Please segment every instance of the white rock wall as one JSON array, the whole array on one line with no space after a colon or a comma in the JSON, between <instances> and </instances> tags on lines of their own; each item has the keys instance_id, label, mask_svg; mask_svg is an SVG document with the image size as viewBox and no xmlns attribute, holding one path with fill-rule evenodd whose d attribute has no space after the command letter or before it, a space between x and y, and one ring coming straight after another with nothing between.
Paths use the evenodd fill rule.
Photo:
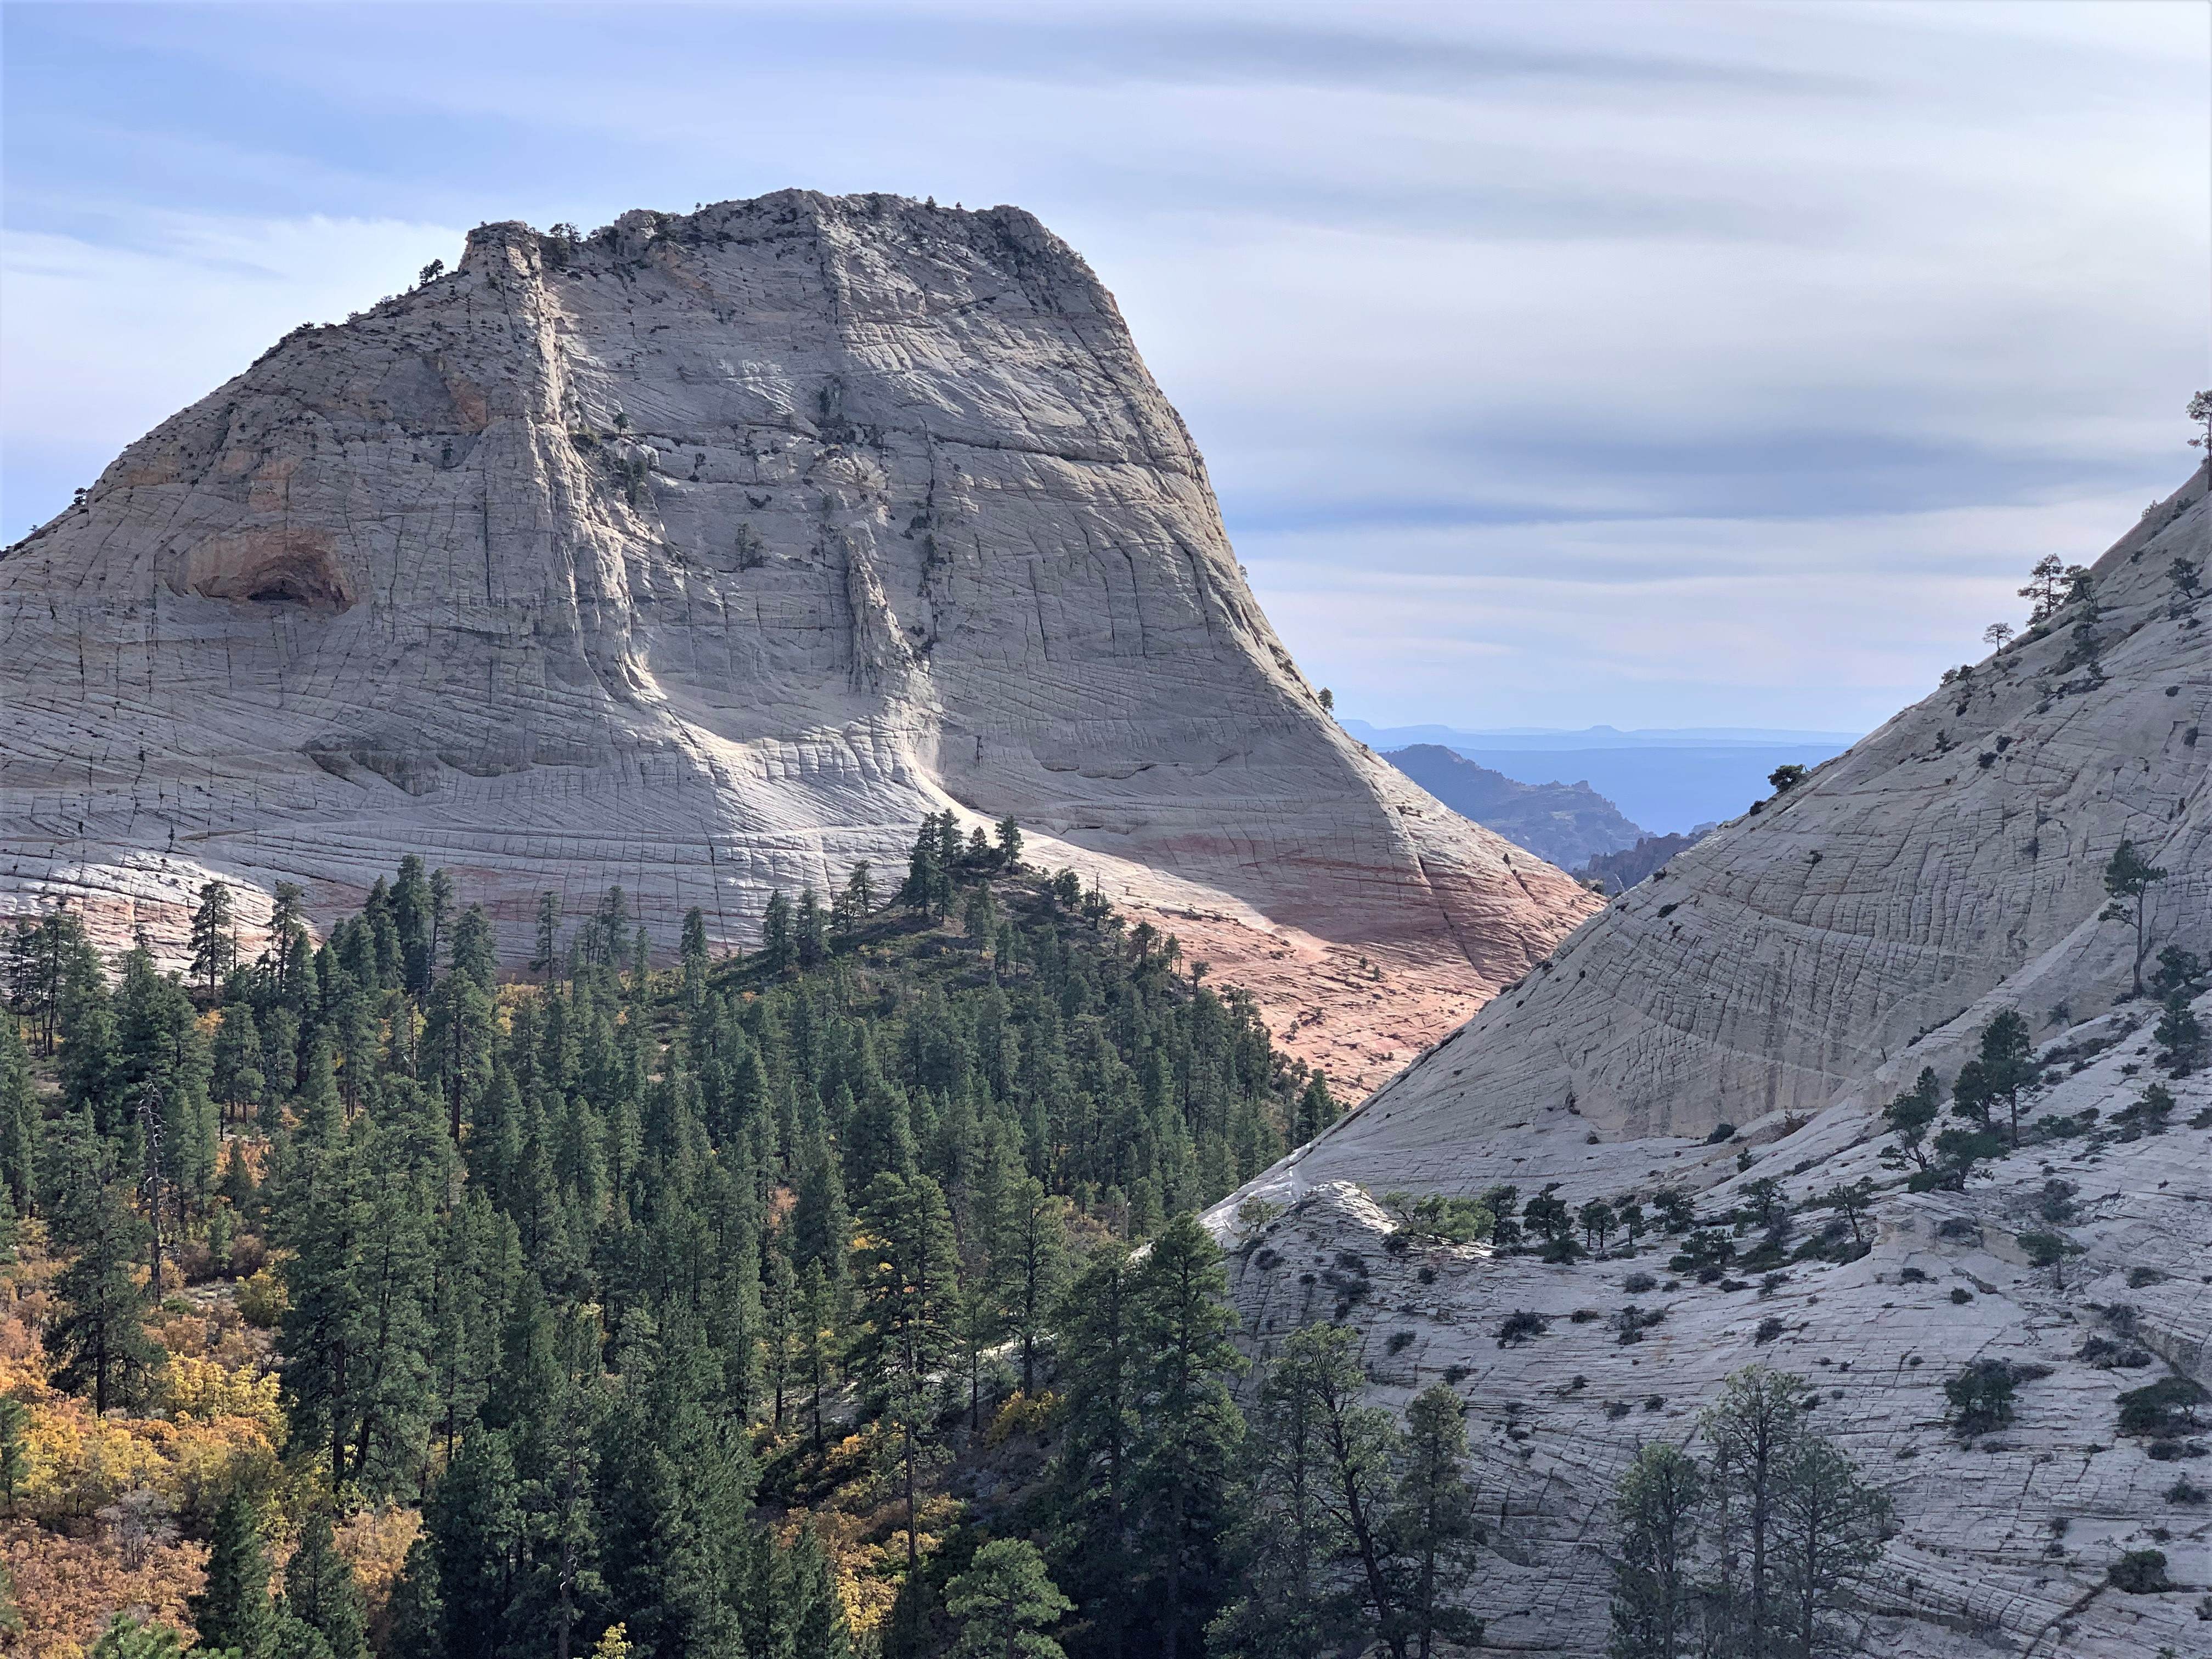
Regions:
<instances>
[{"instance_id":1,"label":"white rock wall","mask_svg":"<svg viewBox=\"0 0 2212 1659\"><path fill-rule=\"evenodd\" d=\"M340 325L295 331L240 376L129 448L76 507L0 558L0 904L71 896L110 940L181 938L178 896L210 872L259 888L295 878L328 915L409 850L453 868L465 896L487 899L519 953L540 890L580 912L618 882L664 941L695 904L723 943L748 940L770 887L835 886L861 856L892 871L924 811L1021 818L1047 862L1073 862L1124 898L1358 949L1459 988L1427 1034L1541 957L1592 902L1565 877L1444 811L1337 730L1242 580L1199 456L1091 270L1027 214L791 191L678 217L637 211L578 246L507 223L481 228L457 270Z\"/></svg>"}]
</instances>

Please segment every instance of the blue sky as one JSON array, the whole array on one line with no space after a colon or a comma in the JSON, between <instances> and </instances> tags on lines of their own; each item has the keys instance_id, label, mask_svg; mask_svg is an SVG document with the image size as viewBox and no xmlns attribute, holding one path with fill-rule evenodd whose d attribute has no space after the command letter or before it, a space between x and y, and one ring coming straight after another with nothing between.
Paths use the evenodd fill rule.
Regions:
<instances>
[{"instance_id":1,"label":"blue sky","mask_svg":"<svg viewBox=\"0 0 2212 1659\"><path fill-rule=\"evenodd\" d=\"M580 222L799 185L1025 205L1081 249L1118 296L1149 362L1199 438L1253 585L1307 672L1377 724L1871 726L1966 658L2038 556L2089 556L2186 474L2183 403L2207 384L2212 8L2195 3L1819 3L1468 5L1119 4L126 5L4 4L6 246L0 319L0 537L20 537L149 426L218 385L296 322L333 320L393 289L484 219Z\"/></svg>"}]
</instances>

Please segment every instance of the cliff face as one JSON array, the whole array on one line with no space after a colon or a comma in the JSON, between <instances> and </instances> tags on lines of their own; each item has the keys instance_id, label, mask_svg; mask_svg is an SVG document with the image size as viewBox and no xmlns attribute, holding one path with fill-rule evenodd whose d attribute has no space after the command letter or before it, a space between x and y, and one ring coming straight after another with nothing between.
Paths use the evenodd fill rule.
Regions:
<instances>
[{"instance_id":1,"label":"cliff face","mask_svg":"<svg viewBox=\"0 0 2212 1659\"><path fill-rule=\"evenodd\" d=\"M1821 1112L1862 1084L1928 1064L1951 1069L1983 1004L2020 1006L2040 1030L2057 1007L2085 1018L2130 988L2134 933L2105 921L2104 865L2124 838L2170 873L2150 894L2149 935L2205 951L2212 921L2212 594L2191 603L2172 573L2178 561L2203 593L2212 524L2202 470L2093 566L2094 607L2078 602L1887 724L1759 811L1722 826L1588 923L1537 969L1303 1154L1305 1177L1455 1188L1489 1177L1467 1160L1495 1159L1504 1131L1622 1139L1703 1135L1719 1124ZM1573 1158L1538 1160L1566 1175Z\"/></svg>"},{"instance_id":2,"label":"cliff face","mask_svg":"<svg viewBox=\"0 0 2212 1659\"><path fill-rule=\"evenodd\" d=\"M1386 1401L1442 1376L1465 1385L1485 1494L1500 1515L1488 1640L1593 1659L1608 1650L1603 1577L1614 1486L1640 1443L1684 1439L1727 1374L1763 1362L1816 1381L1820 1427L1893 1499L1901 1530L1858 1601L1869 1652L1914 1659L2005 1650L2109 1659L2198 1650L2211 1527L2175 1473L2204 1443L2130 1431L2119 1397L2172 1374L2212 1384L2212 1302L2203 1285L2203 1170L2212 1160L2212 1074L2164 1047L2157 1005L2131 997L2135 929L2108 916L2104 866L2124 837L2167 874L2148 896L2148 942L2212 956L2212 601L2203 471L2095 563L2093 605L2078 601L1749 816L1722 827L1593 918L1549 958L1322 1136L1212 1212L1256 1347L1329 1310L1299 1272L1359 1254L1370 1262L1342 1314L1365 1334ZM1375 1199L1395 1189L1472 1194L1510 1183L1523 1200L1551 1185L1571 1208L1678 1188L1746 1251L1760 1242L1744 1218L1770 1178L1791 1213L1777 1260L1707 1284L1673 1261L1679 1237L1568 1264L1408 1243ZM2024 1115L2035 1127L1955 1192L1911 1190L1880 1113L1926 1066L1949 1085L1996 1012L2025 1016L2040 1061ZM1984 1358L2023 1367L2017 1418L1997 1434L1950 1432L1942 1384ZM2124 1594L2106 1576L2124 1553L2154 1547L2177 1565L2167 1592ZM1552 1319L1552 1334L1516 1347L1493 1338L1516 1311ZM1822 1196L1865 1180L1875 1194L1849 1224ZM1617 1336L1627 1305L1650 1328ZM2056 1262L2027 1238L2063 1237ZM2201 979L2193 1012L2212 1025Z\"/></svg>"},{"instance_id":3,"label":"cliff face","mask_svg":"<svg viewBox=\"0 0 2212 1659\"><path fill-rule=\"evenodd\" d=\"M125 450L80 504L0 557L0 876L16 905L69 895L112 941L139 926L173 941L191 885L214 873L256 888L297 879L325 912L349 903L403 852L419 851L495 909L516 950L540 890L577 908L618 882L664 940L695 904L720 941L748 939L770 888L837 884L856 859L896 861L922 812L1019 817L1048 862L1072 861L1127 902L1188 914L1184 933L1218 933L1218 964L1364 956L1440 1002L1423 1037L1544 954L1589 903L1570 880L1439 809L1328 720L1241 579L1199 456L1089 268L1027 214L787 192L678 217L637 211L581 242L497 224L474 232L459 270L336 326L296 330L240 377Z\"/></svg>"}]
</instances>

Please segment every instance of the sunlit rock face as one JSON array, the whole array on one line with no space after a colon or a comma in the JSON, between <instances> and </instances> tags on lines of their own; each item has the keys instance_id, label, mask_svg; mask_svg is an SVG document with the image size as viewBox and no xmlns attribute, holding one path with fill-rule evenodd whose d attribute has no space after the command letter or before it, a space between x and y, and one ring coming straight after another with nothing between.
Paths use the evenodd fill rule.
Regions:
<instances>
[{"instance_id":1,"label":"sunlit rock face","mask_svg":"<svg viewBox=\"0 0 2212 1659\"><path fill-rule=\"evenodd\" d=\"M180 938L179 900L210 872L262 890L290 878L328 915L409 850L449 866L522 950L538 892L557 890L573 912L619 883L662 941L695 905L720 942L749 939L770 889L840 884L855 860L897 860L923 812L1021 819L1043 861L1073 863L1126 902L1179 914L1347 1073L1386 1067L1540 957L1593 902L1562 874L1441 809L1335 727L1262 616L1230 550L1200 458L1089 267L1027 214L789 191L678 216L638 211L581 241L498 223L474 232L459 269L338 325L295 331L245 373L125 451L77 506L0 557L0 876L16 906L66 895L112 944L143 926L162 945ZM1432 1006L1413 1030L1382 1030L1370 972Z\"/></svg>"}]
</instances>

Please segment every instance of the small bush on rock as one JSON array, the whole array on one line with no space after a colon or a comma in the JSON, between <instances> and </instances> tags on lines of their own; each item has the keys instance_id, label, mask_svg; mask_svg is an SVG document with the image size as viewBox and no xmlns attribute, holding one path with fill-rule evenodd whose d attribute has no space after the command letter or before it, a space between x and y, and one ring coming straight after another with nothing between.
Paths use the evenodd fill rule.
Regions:
<instances>
[{"instance_id":1,"label":"small bush on rock","mask_svg":"<svg viewBox=\"0 0 2212 1659\"><path fill-rule=\"evenodd\" d=\"M2126 1594L2155 1594L2172 1588L2166 1573L2167 1560L2164 1553L2154 1548L2126 1552L2108 1568L2108 1579L2113 1587Z\"/></svg>"},{"instance_id":2,"label":"small bush on rock","mask_svg":"<svg viewBox=\"0 0 2212 1659\"><path fill-rule=\"evenodd\" d=\"M1548 1328L1548 1320L1543 1316L1529 1310L1516 1310L1508 1315L1499 1326L1497 1334L1498 1346L1516 1346L1544 1334Z\"/></svg>"},{"instance_id":3,"label":"small bush on rock","mask_svg":"<svg viewBox=\"0 0 2212 1659\"><path fill-rule=\"evenodd\" d=\"M2188 1377L2174 1375L2119 1396L2119 1433L2141 1437L2174 1437L2202 1426L2195 1408L2208 1399L2206 1389Z\"/></svg>"},{"instance_id":4,"label":"small bush on rock","mask_svg":"<svg viewBox=\"0 0 2212 1659\"><path fill-rule=\"evenodd\" d=\"M1953 1427L1961 1435L1977 1434L2011 1424L2014 1417L2014 1398L2019 1380L2010 1364L2000 1359L1976 1359L1944 1383L1944 1391L1952 1408Z\"/></svg>"}]
</instances>

